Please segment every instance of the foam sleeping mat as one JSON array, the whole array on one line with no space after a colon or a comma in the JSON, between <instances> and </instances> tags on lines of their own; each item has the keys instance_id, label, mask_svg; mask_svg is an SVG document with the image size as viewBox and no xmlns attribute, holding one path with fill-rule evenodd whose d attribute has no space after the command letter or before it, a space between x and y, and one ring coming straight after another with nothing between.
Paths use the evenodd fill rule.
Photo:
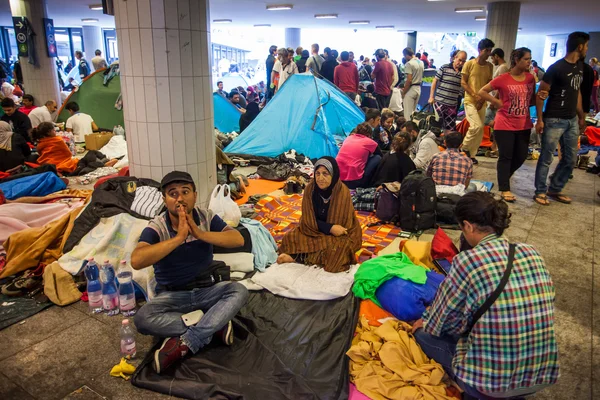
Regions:
<instances>
[{"instance_id":1,"label":"foam sleeping mat","mask_svg":"<svg viewBox=\"0 0 600 400\"><path fill-rule=\"evenodd\" d=\"M358 317L359 301L350 293L347 297L326 301L313 301L288 299L264 291L256 293L251 293L247 304L234 320L235 341L232 347L211 344L159 376L152 367L153 351L149 353L133 375L132 383L138 387L189 399L254 399L258 400L277 399L312 399L335 400L348 399L349 375L349 365L345 352L350 348Z\"/></svg>"}]
</instances>

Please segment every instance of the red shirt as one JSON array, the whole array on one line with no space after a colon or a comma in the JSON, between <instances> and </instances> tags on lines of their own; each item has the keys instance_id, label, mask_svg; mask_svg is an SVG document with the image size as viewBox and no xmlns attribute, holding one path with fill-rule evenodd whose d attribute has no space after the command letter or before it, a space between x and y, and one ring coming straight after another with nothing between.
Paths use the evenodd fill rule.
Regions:
<instances>
[{"instance_id":1,"label":"red shirt","mask_svg":"<svg viewBox=\"0 0 600 400\"><path fill-rule=\"evenodd\" d=\"M342 91L346 93L357 93L359 84L359 77L357 67L351 62L347 61L342 63L335 67L334 74L334 84Z\"/></svg>"},{"instance_id":2,"label":"red shirt","mask_svg":"<svg viewBox=\"0 0 600 400\"><path fill-rule=\"evenodd\" d=\"M378 146L374 140L363 135L357 134L351 134L344 141L336 158L340 172L340 179L343 181L354 181L362 178L364 174L364 170L370 155L375 152Z\"/></svg>"},{"instance_id":3,"label":"red shirt","mask_svg":"<svg viewBox=\"0 0 600 400\"><path fill-rule=\"evenodd\" d=\"M529 109L533 93L535 92L535 77L530 73L525 73L525 79L521 82L514 79L510 72L499 76L491 81L491 85L493 89L498 91L499 99L503 102L503 107L498 110L495 120L494 130L502 130L517 131L531 129L533 125L530 115Z\"/></svg>"},{"instance_id":4,"label":"red shirt","mask_svg":"<svg viewBox=\"0 0 600 400\"><path fill-rule=\"evenodd\" d=\"M391 86L393 82L394 75L393 68L393 64L384 59L382 59L376 63L374 68L373 73L375 77L375 93L380 95L389 96L391 93Z\"/></svg>"},{"instance_id":5,"label":"red shirt","mask_svg":"<svg viewBox=\"0 0 600 400\"><path fill-rule=\"evenodd\" d=\"M33 105L29 107L22 105L17 109L26 115L30 115L28 114L34 109L38 107L34 105Z\"/></svg>"}]
</instances>

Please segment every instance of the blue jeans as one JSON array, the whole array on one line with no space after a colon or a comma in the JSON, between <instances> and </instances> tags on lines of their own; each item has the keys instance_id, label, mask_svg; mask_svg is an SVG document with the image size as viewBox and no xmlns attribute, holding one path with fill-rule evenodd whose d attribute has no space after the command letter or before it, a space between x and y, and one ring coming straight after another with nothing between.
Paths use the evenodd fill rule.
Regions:
<instances>
[{"instance_id":1,"label":"blue jeans","mask_svg":"<svg viewBox=\"0 0 600 400\"><path fill-rule=\"evenodd\" d=\"M349 189L364 188L371 187L371 181L382 158L380 155L371 155L366 164L364 172L363 177L357 180L349 181L343 181Z\"/></svg>"},{"instance_id":2,"label":"blue jeans","mask_svg":"<svg viewBox=\"0 0 600 400\"><path fill-rule=\"evenodd\" d=\"M544 131L541 137L542 143L540 154L537 165L535 175L535 194L544 194L548 192L555 193L560 193L563 189L568 181L574 169L577 158L577 146L579 133L578 118L576 117L570 119L548 118L544 118ZM547 180L550 165L553 160L553 154L556 149L560 143L562 156L556 168L548 189Z\"/></svg>"},{"instance_id":3,"label":"blue jeans","mask_svg":"<svg viewBox=\"0 0 600 400\"><path fill-rule=\"evenodd\" d=\"M195 289L188 291L162 291L152 300L140 308L135 317L135 324L138 331L143 334L161 337L180 337L193 353L210 343L213 334L222 328L231 320L245 304L248 298L248 290L242 285L235 282L221 282L207 288ZM205 313L197 324L189 327L185 325L181 317L186 314L199 309Z\"/></svg>"}]
</instances>

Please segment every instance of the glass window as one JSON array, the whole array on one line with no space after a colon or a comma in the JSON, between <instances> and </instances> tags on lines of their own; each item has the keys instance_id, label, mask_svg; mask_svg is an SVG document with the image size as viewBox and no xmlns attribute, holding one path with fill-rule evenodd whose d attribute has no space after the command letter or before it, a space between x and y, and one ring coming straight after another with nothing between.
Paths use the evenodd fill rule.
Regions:
<instances>
[{"instance_id":1,"label":"glass window","mask_svg":"<svg viewBox=\"0 0 600 400\"><path fill-rule=\"evenodd\" d=\"M104 29L104 33L106 52L105 57L109 65L115 61L119 58L118 54L118 50L116 33L116 29Z\"/></svg>"},{"instance_id":2,"label":"glass window","mask_svg":"<svg viewBox=\"0 0 600 400\"><path fill-rule=\"evenodd\" d=\"M72 42L73 48L72 50L74 55L75 51L80 51L84 52L85 50L83 40L82 29L80 28L72 28L70 29L71 33ZM86 57L88 56L87 54Z\"/></svg>"},{"instance_id":3,"label":"glass window","mask_svg":"<svg viewBox=\"0 0 600 400\"><path fill-rule=\"evenodd\" d=\"M67 28L55 28L55 38L57 46L57 50L58 58L61 62L64 68L72 61L72 54L68 32Z\"/></svg>"},{"instance_id":4,"label":"glass window","mask_svg":"<svg viewBox=\"0 0 600 400\"><path fill-rule=\"evenodd\" d=\"M10 45L10 52L11 50L10 60L14 62L18 60L18 51L16 38L14 30L14 28L6 28Z\"/></svg>"}]
</instances>

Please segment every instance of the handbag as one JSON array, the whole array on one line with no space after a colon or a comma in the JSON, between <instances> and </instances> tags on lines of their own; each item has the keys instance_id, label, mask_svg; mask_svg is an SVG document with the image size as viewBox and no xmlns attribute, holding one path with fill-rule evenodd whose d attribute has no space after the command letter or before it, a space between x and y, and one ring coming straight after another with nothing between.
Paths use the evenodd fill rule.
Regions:
<instances>
[{"instance_id":1,"label":"handbag","mask_svg":"<svg viewBox=\"0 0 600 400\"><path fill-rule=\"evenodd\" d=\"M417 124L419 130L432 131L437 134L442 133L442 121L437 113L434 108L432 104L428 104L420 111L415 111L411 116L411 120Z\"/></svg>"},{"instance_id":2,"label":"handbag","mask_svg":"<svg viewBox=\"0 0 600 400\"><path fill-rule=\"evenodd\" d=\"M463 337L468 337L473 328L478 321L489 309L497 299L504 289L510 277L511 271L512 271L516 245L510 242L509 247L509 253L507 262L507 266L499 284L493 293L475 313L471 324L468 330L464 334L463 332Z\"/></svg>"}]
</instances>

